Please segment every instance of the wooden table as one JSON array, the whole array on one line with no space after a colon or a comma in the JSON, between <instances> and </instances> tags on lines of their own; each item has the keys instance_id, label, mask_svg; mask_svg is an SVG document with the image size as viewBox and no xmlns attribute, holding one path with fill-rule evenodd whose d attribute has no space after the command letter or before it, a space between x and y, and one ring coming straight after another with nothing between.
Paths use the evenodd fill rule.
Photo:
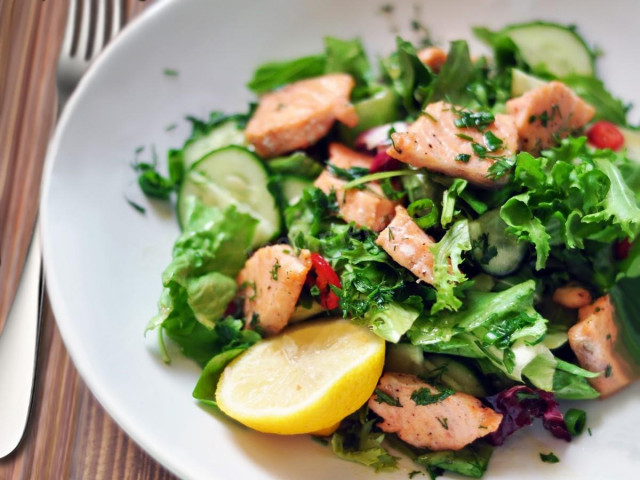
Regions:
<instances>
[{"instance_id":1,"label":"wooden table","mask_svg":"<svg viewBox=\"0 0 640 480\"><path fill-rule=\"evenodd\" d=\"M0 232L2 268L14 268L24 257L37 207L37 186L47 143L55 123L55 63L65 27L67 2L63 0L0 0L0 156L0 167L8 165L7 158L20 158L22 169L30 168L38 170L27 179L15 174L12 183L24 181L19 188L6 188L7 171L0 170L0 224L6 228ZM78 375L63 345L50 308L47 301L42 321L36 382L30 421L22 442L14 453L0 461L0 480L61 479L172 479L176 478L147 455L120 429L102 408ZM130 20L144 9L146 3L141 0L126 0L126 18ZM4 291L13 281L5 280L1 286ZM23 135L26 126L31 137Z\"/></svg>"}]
</instances>

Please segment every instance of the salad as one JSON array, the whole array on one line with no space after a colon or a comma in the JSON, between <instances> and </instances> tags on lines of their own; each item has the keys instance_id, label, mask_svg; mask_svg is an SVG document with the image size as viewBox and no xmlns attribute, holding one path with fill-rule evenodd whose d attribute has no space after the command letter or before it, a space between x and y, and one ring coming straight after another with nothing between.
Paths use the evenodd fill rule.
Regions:
<instances>
[{"instance_id":1,"label":"salad","mask_svg":"<svg viewBox=\"0 0 640 480\"><path fill-rule=\"evenodd\" d=\"M165 342L171 341L204 369L192 396L258 431L285 434L310 433L338 456L382 471L396 468L398 454L406 455L432 479L446 471L477 478L485 474L493 449L511 440L509 435L539 419L551 435L569 442L589 424L584 410L562 408L560 400L590 400L612 395L636 380L640 358L639 292L640 262L640 134L627 121L628 106L610 94L596 74L596 55L574 28L543 22L510 25L499 31L476 28L473 33L491 48L493 56L472 56L465 40L452 41L447 52L431 44L414 45L398 37L395 50L372 65L360 41L326 37L324 53L259 65L247 86L258 96L248 113L212 113L207 121L189 117L194 129L182 148L168 151L168 176L158 171L156 163L135 163L144 194L175 201L181 232L164 273L158 312L146 329L157 331L162 356L169 362ZM554 452L540 452L541 462L559 462Z\"/></svg>"}]
</instances>

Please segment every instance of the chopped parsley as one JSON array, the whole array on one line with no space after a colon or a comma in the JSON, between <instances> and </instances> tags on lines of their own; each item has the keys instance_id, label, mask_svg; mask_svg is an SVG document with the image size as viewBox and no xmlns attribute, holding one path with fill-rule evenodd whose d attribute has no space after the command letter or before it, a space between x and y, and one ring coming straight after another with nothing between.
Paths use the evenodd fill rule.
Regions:
<instances>
[{"instance_id":1,"label":"chopped parsley","mask_svg":"<svg viewBox=\"0 0 640 480\"><path fill-rule=\"evenodd\" d=\"M548 463L557 463L560 461L558 457L552 452L548 453L549 454L540 453L540 457L543 462Z\"/></svg>"},{"instance_id":2,"label":"chopped parsley","mask_svg":"<svg viewBox=\"0 0 640 480\"><path fill-rule=\"evenodd\" d=\"M126 197L125 198L126 202L137 211L142 214L144 214L146 213L146 209L137 203L130 199Z\"/></svg>"},{"instance_id":3,"label":"chopped parsley","mask_svg":"<svg viewBox=\"0 0 640 480\"><path fill-rule=\"evenodd\" d=\"M492 259L496 257L498 253L497 247L494 245L489 245L487 233L483 233L480 237L472 241L472 249L481 252L481 256L478 262L482 265L488 265Z\"/></svg>"},{"instance_id":4,"label":"chopped parsley","mask_svg":"<svg viewBox=\"0 0 640 480\"><path fill-rule=\"evenodd\" d=\"M491 112L485 111L476 112L465 110L453 110L459 116L454 122L455 126L459 128L474 128L480 131L484 130L484 129L495 121L495 117Z\"/></svg>"},{"instance_id":5,"label":"chopped parsley","mask_svg":"<svg viewBox=\"0 0 640 480\"><path fill-rule=\"evenodd\" d=\"M468 163L470 159L471 155L469 154L460 153L456 155L455 160L458 161L465 163Z\"/></svg>"},{"instance_id":6,"label":"chopped parsley","mask_svg":"<svg viewBox=\"0 0 640 480\"><path fill-rule=\"evenodd\" d=\"M487 153L487 149L483 146L477 143L472 143L471 145L474 152L477 156L481 158L485 158Z\"/></svg>"},{"instance_id":7,"label":"chopped parsley","mask_svg":"<svg viewBox=\"0 0 640 480\"><path fill-rule=\"evenodd\" d=\"M410 471L408 475L409 479L413 479L414 476L419 475L424 475L424 473L418 470Z\"/></svg>"},{"instance_id":8,"label":"chopped parsley","mask_svg":"<svg viewBox=\"0 0 640 480\"><path fill-rule=\"evenodd\" d=\"M168 68L163 70L164 75L169 76L177 77L179 74L179 72L177 70Z\"/></svg>"},{"instance_id":9,"label":"chopped parsley","mask_svg":"<svg viewBox=\"0 0 640 480\"><path fill-rule=\"evenodd\" d=\"M411 397L415 404L422 406L438 403L442 401L456 392L449 388L441 389L436 393L432 393L430 388L421 388L412 392Z\"/></svg>"},{"instance_id":10,"label":"chopped parsley","mask_svg":"<svg viewBox=\"0 0 640 480\"><path fill-rule=\"evenodd\" d=\"M461 139L468 141L473 141L473 138L470 136L465 134L459 133L457 133L456 136Z\"/></svg>"},{"instance_id":11,"label":"chopped parsley","mask_svg":"<svg viewBox=\"0 0 640 480\"><path fill-rule=\"evenodd\" d=\"M329 172L336 177L347 181L351 181L362 177L370 173L369 169L364 167L352 167L347 169L339 167L329 162L327 166Z\"/></svg>"},{"instance_id":12,"label":"chopped parsley","mask_svg":"<svg viewBox=\"0 0 640 480\"><path fill-rule=\"evenodd\" d=\"M446 418L436 417L436 418L441 425L445 430L447 430L449 429L448 424L448 418Z\"/></svg>"},{"instance_id":13,"label":"chopped parsley","mask_svg":"<svg viewBox=\"0 0 640 480\"><path fill-rule=\"evenodd\" d=\"M269 273L270 273L271 277L273 280L277 280L278 278L278 271L281 267L277 258L272 268Z\"/></svg>"},{"instance_id":14,"label":"chopped parsley","mask_svg":"<svg viewBox=\"0 0 640 480\"><path fill-rule=\"evenodd\" d=\"M378 403L385 403L392 406L397 407L402 407L402 406L398 399L394 397L379 389L375 389L374 392L375 396L376 396L374 400Z\"/></svg>"},{"instance_id":15,"label":"chopped parsley","mask_svg":"<svg viewBox=\"0 0 640 480\"><path fill-rule=\"evenodd\" d=\"M510 157L497 157L492 165L488 169L487 177L493 180L497 180L501 178L510 172L515 164L515 155Z\"/></svg>"},{"instance_id":16,"label":"chopped parsley","mask_svg":"<svg viewBox=\"0 0 640 480\"><path fill-rule=\"evenodd\" d=\"M611 376L612 370L612 366L609 364L608 364L605 369L604 374L605 378L609 378Z\"/></svg>"},{"instance_id":17,"label":"chopped parsley","mask_svg":"<svg viewBox=\"0 0 640 480\"><path fill-rule=\"evenodd\" d=\"M494 133L490 131L486 131L483 136L486 148L489 152L493 152L499 150L503 145L503 140L497 137Z\"/></svg>"},{"instance_id":18,"label":"chopped parsley","mask_svg":"<svg viewBox=\"0 0 640 480\"><path fill-rule=\"evenodd\" d=\"M165 127L165 131L169 132L177 128L177 124L175 123L173 123Z\"/></svg>"}]
</instances>

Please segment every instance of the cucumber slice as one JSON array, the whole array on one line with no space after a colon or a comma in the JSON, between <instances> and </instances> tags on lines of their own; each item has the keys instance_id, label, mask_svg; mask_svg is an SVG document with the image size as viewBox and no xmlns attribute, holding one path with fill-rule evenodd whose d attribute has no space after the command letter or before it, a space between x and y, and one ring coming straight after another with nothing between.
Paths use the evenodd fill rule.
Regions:
<instances>
[{"instance_id":1,"label":"cucumber slice","mask_svg":"<svg viewBox=\"0 0 640 480\"><path fill-rule=\"evenodd\" d=\"M256 155L242 147L230 146L210 153L195 163L185 175L178 198L178 218L183 218L186 212L187 204L186 199L190 196L195 196L207 206L225 208L230 205L235 205L238 210L251 215L259 222L254 235L253 246L258 246L274 238L281 231L281 217L274 198L267 188L268 175L266 166Z\"/></svg>"},{"instance_id":2,"label":"cucumber slice","mask_svg":"<svg viewBox=\"0 0 640 480\"><path fill-rule=\"evenodd\" d=\"M594 58L593 53L581 36L577 34L574 28L547 22L532 22L509 26L500 32L508 37L516 44L523 58L531 67L534 71L543 72L548 72L555 76L562 78L572 74L591 76L595 75Z\"/></svg>"},{"instance_id":3,"label":"cucumber slice","mask_svg":"<svg viewBox=\"0 0 640 480\"><path fill-rule=\"evenodd\" d=\"M490 275L501 276L507 275L516 270L526 255L528 244L524 242L520 242L513 236L508 236L504 233L508 225L500 218L499 209L486 212L474 221L469 222L469 232L473 248L472 253L482 270Z\"/></svg>"},{"instance_id":4,"label":"cucumber slice","mask_svg":"<svg viewBox=\"0 0 640 480\"><path fill-rule=\"evenodd\" d=\"M344 143L351 147L359 134L374 127L392 122L397 120L398 112L398 100L393 90L387 87L382 87L379 91L372 96L353 104L358 117L359 121L356 127L351 128L339 123L339 134Z\"/></svg>"},{"instance_id":5,"label":"cucumber slice","mask_svg":"<svg viewBox=\"0 0 640 480\"><path fill-rule=\"evenodd\" d=\"M515 68L512 69L511 84L511 97L518 97L533 89L537 88L546 84L547 82L534 76Z\"/></svg>"},{"instance_id":6,"label":"cucumber slice","mask_svg":"<svg viewBox=\"0 0 640 480\"><path fill-rule=\"evenodd\" d=\"M182 156L185 170L187 170L200 159L209 153L214 151L231 145L246 146L247 142L245 137L244 130L239 127L236 120L230 119L213 128L209 133L200 137L188 141L185 145L182 151Z\"/></svg>"},{"instance_id":7,"label":"cucumber slice","mask_svg":"<svg viewBox=\"0 0 640 480\"><path fill-rule=\"evenodd\" d=\"M303 177L291 176L283 176L280 181L280 185L283 197L289 206L297 203L302 196L303 191L307 188L313 186L313 182Z\"/></svg>"}]
</instances>

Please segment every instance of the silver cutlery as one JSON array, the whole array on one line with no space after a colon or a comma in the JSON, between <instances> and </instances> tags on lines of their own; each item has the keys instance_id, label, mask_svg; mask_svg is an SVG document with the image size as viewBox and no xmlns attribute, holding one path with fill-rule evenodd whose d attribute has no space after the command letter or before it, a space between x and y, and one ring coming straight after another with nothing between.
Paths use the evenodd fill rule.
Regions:
<instances>
[{"instance_id":1,"label":"silver cutlery","mask_svg":"<svg viewBox=\"0 0 640 480\"><path fill-rule=\"evenodd\" d=\"M4 330L0 338L0 459L15 451L22 438L28 421L34 383L39 327L42 310L43 289L41 252L39 227L36 226L31 242L17 292L10 310ZM57 64L56 79L58 94L58 116L62 111L66 102L93 60L122 27L124 22L124 10L122 0L70 0L65 33Z\"/></svg>"}]
</instances>

